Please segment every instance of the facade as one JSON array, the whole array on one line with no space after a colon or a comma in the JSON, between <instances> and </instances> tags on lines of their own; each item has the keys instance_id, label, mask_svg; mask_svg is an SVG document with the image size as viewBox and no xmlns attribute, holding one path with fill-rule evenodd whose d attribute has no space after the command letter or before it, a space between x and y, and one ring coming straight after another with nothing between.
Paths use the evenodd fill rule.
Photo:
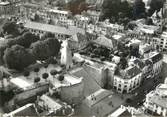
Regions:
<instances>
[{"instance_id":1,"label":"facade","mask_svg":"<svg viewBox=\"0 0 167 117\"><path fill-rule=\"evenodd\" d=\"M144 71L143 76L144 74L144 78L148 78L159 77L160 74L162 70L163 64L163 55L161 53L154 51L153 52L149 52L146 58L143 59L143 61L145 64Z\"/></svg>"},{"instance_id":2,"label":"facade","mask_svg":"<svg viewBox=\"0 0 167 117\"><path fill-rule=\"evenodd\" d=\"M59 26L46 24L34 22L28 21L24 24L24 27L30 31L31 32L38 35L42 36L44 33L49 32L55 35L55 37L61 40L69 38L73 35L77 34L78 33L85 34L85 31L82 29L72 26L67 27L63 27Z\"/></svg>"},{"instance_id":3,"label":"facade","mask_svg":"<svg viewBox=\"0 0 167 117\"><path fill-rule=\"evenodd\" d=\"M36 108L35 104L26 104L26 105L15 110L9 113L4 114L3 117L7 117L20 116L39 116L39 114Z\"/></svg>"},{"instance_id":4,"label":"facade","mask_svg":"<svg viewBox=\"0 0 167 117\"><path fill-rule=\"evenodd\" d=\"M57 94L59 95L61 100L68 103L69 104L76 104L80 103L83 98L83 94L84 86L83 78L82 77L78 77L71 74L66 74L64 75L64 79L63 81L59 81L57 78L53 80L55 81L52 82L52 87L50 87L50 92L53 92L50 94Z\"/></svg>"},{"instance_id":5,"label":"facade","mask_svg":"<svg viewBox=\"0 0 167 117\"><path fill-rule=\"evenodd\" d=\"M59 116L68 116L74 114L74 112L72 111L74 111L71 106L66 104L67 103L60 101L62 100L56 99L56 98L52 96L52 97L47 95L43 95L37 99L37 104L38 108L43 109L41 110L45 110L41 113L40 114L44 116L42 113L45 113L45 116L52 116L50 115Z\"/></svg>"},{"instance_id":6,"label":"facade","mask_svg":"<svg viewBox=\"0 0 167 117\"><path fill-rule=\"evenodd\" d=\"M160 39L159 45L161 50L167 51L167 32L163 32Z\"/></svg>"},{"instance_id":7,"label":"facade","mask_svg":"<svg viewBox=\"0 0 167 117\"><path fill-rule=\"evenodd\" d=\"M136 66L130 66L124 70L118 70L115 72L114 79L114 89L120 93L129 93L140 86L142 79L142 71Z\"/></svg>"},{"instance_id":8,"label":"facade","mask_svg":"<svg viewBox=\"0 0 167 117\"><path fill-rule=\"evenodd\" d=\"M0 14L6 16L13 15L14 14L16 10L16 6L15 5L11 3L6 1L7 2L1 2L0 0Z\"/></svg>"},{"instance_id":9,"label":"facade","mask_svg":"<svg viewBox=\"0 0 167 117\"><path fill-rule=\"evenodd\" d=\"M20 14L27 19L35 19L31 16L37 15L38 16L40 20L45 21L45 23L49 23L52 19L53 23L53 24L57 24L59 23L64 25L67 24L68 18L69 17L71 16L71 12L67 11L59 10L55 8L51 8L39 5L40 4L26 3L22 5L20 9L21 13L20 11Z\"/></svg>"},{"instance_id":10,"label":"facade","mask_svg":"<svg viewBox=\"0 0 167 117\"><path fill-rule=\"evenodd\" d=\"M11 88L12 86L15 93L15 95L12 100L10 100L8 104L10 104L8 105L12 107L10 108L15 108L16 104L22 105L27 104L27 102L34 100L36 100L36 96L42 94L43 94L49 91L49 83L45 82L41 83L43 82L36 84L32 84L27 81L24 80L20 78L13 78L10 80L11 86Z\"/></svg>"},{"instance_id":11,"label":"facade","mask_svg":"<svg viewBox=\"0 0 167 117\"><path fill-rule=\"evenodd\" d=\"M167 102L166 104L167 100L167 84L161 84L153 91L152 91L146 95L146 102L145 100L144 106L149 110L153 112L153 114L155 113L161 116L166 117L167 115Z\"/></svg>"},{"instance_id":12,"label":"facade","mask_svg":"<svg viewBox=\"0 0 167 117\"><path fill-rule=\"evenodd\" d=\"M100 89L95 92L86 97L86 98L83 102L82 108L82 112L80 113L84 114L81 116L90 116L90 115L103 117L106 116L116 108L116 107L113 106L114 101L113 103L111 102L112 98L112 92L104 89Z\"/></svg>"}]
</instances>

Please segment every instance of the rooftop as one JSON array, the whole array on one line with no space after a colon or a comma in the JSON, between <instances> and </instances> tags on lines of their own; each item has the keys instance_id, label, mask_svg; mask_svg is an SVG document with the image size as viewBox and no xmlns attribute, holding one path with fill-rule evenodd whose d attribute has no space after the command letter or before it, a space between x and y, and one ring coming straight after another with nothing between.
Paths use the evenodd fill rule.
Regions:
<instances>
[{"instance_id":1,"label":"rooftop","mask_svg":"<svg viewBox=\"0 0 167 117\"><path fill-rule=\"evenodd\" d=\"M5 2L0 2L0 6L3 6L11 4L7 1Z\"/></svg>"},{"instance_id":2,"label":"rooftop","mask_svg":"<svg viewBox=\"0 0 167 117\"><path fill-rule=\"evenodd\" d=\"M112 95L112 93L113 92L109 91L103 89L101 89L93 93L89 96L87 97L85 101L88 106L91 107L95 105L97 103L103 100L103 99ZM97 98L95 100L92 98Z\"/></svg>"},{"instance_id":3,"label":"rooftop","mask_svg":"<svg viewBox=\"0 0 167 117\"><path fill-rule=\"evenodd\" d=\"M104 36L101 36L99 37L95 40L91 41L99 45L105 46L105 47L109 48L113 48L113 44L112 40Z\"/></svg>"},{"instance_id":4,"label":"rooftop","mask_svg":"<svg viewBox=\"0 0 167 117\"><path fill-rule=\"evenodd\" d=\"M56 33L60 34L69 35L71 36L76 34L78 33L85 34L85 31L82 29L72 26L68 27L69 28L59 26L46 24L40 23L35 22L27 21L24 26L25 27L31 29L42 31L47 32Z\"/></svg>"},{"instance_id":5,"label":"rooftop","mask_svg":"<svg viewBox=\"0 0 167 117\"><path fill-rule=\"evenodd\" d=\"M65 74L64 76L64 80L63 81L59 81L57 78L52 81L52 85L53 84L55 88L72 86L77 84L81 83L83 79L82 76L78 77L75 76L70 74Z\"/></svg>"},{"instance_id":6,"label":"rooftop","mask_svg":"<svg viewBox=\"0 0 167 117\"><path fill-rule=\"evenodd\" d=\"M34 104L28 104L15 110L7 114L4 114L4 117L8 117L19 116L38 116L38 111L37 113L36 108Z\"/></svg>"},{"instance_id":7,"label":"rooftop","mask_svg":"<svg viewBox=\"0 0 167 117\"><path fill-rule=\"evenodd\" d=\"M77 77L83 77L84 87L84 95L87 96L93 93L101 88L96 79L96 77L99 77L99 72L96 71L92 69L93 70L88 69L88 67L80 67L82 68L77 68L74 70L70 71L70 75L71 74Z\"/></svg>"},{"instance_id":8,"label":"rooftop","mask_svg":"<svg viewBox=\"0 0 167 117\"><path fill-rule=\"evenodd\" d=\"M160 84L156 89L155 91L152 91L148 94L146 95L149 97L149 101L162 107L167 108L167 103L166 105L167 99L167 84Z\"/></svg>"},{"instance_id":9,"label":"rooftop","mask_svg":"<svg viewBox=\"0 0 167 117\"><path fill-rule=\"evenodd\" d=\"M119 70L119 71L115 73L115 77L125 79L131 79L140 74L141 72L140 68L139 68L136 66L130 66L124 70Z\"/></svg>"}]
</instances>

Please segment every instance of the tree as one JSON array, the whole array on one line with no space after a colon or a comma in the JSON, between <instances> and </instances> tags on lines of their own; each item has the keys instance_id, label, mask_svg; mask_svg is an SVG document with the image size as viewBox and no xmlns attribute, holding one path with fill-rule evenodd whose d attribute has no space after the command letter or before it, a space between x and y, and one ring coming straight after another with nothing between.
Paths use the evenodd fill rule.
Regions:
<instances>
[{"instance_id":1,"label":"tree","mask_svg":"<svg viewBox=\"0 0 167 117\"><path fill-rule=\"evenodd\" d=\"M44 65L45 70L46 72L49 65L47 64Z\"/></svg>"},{"instance_id":2,"label":"tree","mask_svg":"<svg viewBox=\"0 0 167 117\"><path fill-rule=\"evenodd\" d=\"M64 75L60 75L58 78L58 79L61 83L64 79Z\"/></svg>"},{"instance_id":3,"label":"tree","mask_svg":"<svg viewBox=\"0 0 167 117\"><path fill-rule=\"evenodd\" d=\"M38 77L38 72L41 70L38 68L34 68L34 71L37 75Z\"/></svg>"},{"instance_id":4,"label":"tree","mask_svg":"<svg viewBox=\"0 0 167 117\"><path fill-rule=\"evenodd\" d=\"M40 81L40 77L35 77L34 79L34 83L39 83Z\"/></svg>"},{"instance_id":5,"label":"tree","mask_svg":"<svg viewBox=\"0 0 167 117\"><path fill-rule=\"evenodd\" d=\"M60 50L61 45L60 44L58 40L53 38L48 38L50 39L47 39L43 41L38 41L32 44L30 48L31 48L32 55L33 54L36 58L38 60L45 60L51 57L56 56L57 56Z\"/></svg>"},{"instance_id":6,"label":"tree","mask_svg":"<svg viewBox=\"0 0 167 117\"><path fill-rule=\"evenodd\" d=\"M36 42L31 44L31 47L30 47L32 55L37 59L35 60L43 60L41 61L45 60L50 57L49 53L50 53L47 46L44 42L40 41L38 41Z\"/></svg>"},{"instance_id":7,"label":"tree","mask_svg":"<svg viewBox=\"0 0 167 117\"><path fill-rule=\"evenodd\" d=\"M49 75L48 73L44 73L43 75L42 73L42 78L46 80L48 80L46 79L50 76Z\"/></svg>"},{"instance_id":8,"label":"tree","mask_svg":"<svg viewBox=\"0 0 167 117\"><path fill-rule=\"evenodd\" d=\"M132 14L132 7L130 5L127 1L117 0L105 0L103 3L102 8L102 12L100 18L101 20L110 19L110 22L114 22L114 24L117 20L118 22L119 16L119 15L117 14L122 13L122 17L120 18L122 18L126 17L131 18Z\"/></svg>"},{"instance_id":9,"label":"tree","mask_svg":"<svg viewBox=\"0 0 167 117\"><path fill-rule=\"evenodd\" d=\"M29 71L24 71L24 73L23 73L25 77L27 77L31 74L30 73Z\"/></svg>"},{"instance_id":10,"label":"tree","mask_svg":"<svg viewBox=\"0 0 167 117\"><path fill-rule=\"evenodd\" d=\"M35 42L39 40L40 39L38 35L37 37L36 35L29 32L25 32L19 39L18 37L18 44L25 47L25 48L29 48L30 45Z\"/></svg>"},{"instance_id":11,"label":"tree","mask_svg":"<svg viewBox=\"0 0 167 117\"><path fill-rule=\"evenodd\" d=\"M53 77L54 79L56 74L57 75L58 74L57 70L51 70L50 73Z\"/></svg>"},{"instance_id":12,"label":"tree","mask_svg":"<svg viewBox=\"0 0 167 117\"><path fill-rule=\"evenodd\" d=\"M24 34L15 38L9 39L7 41L8 46L10 47L17 44L26 48L29 48L30 45L35 42L39 40L39 37L29 32L25 32Z\"/></svg>"},{"instance_id":13,"label":"tree","mask_svg":"<svg viewBox=\"0 0 167 117\"><path fill-rule=\"evenodd\" d=\"M49 38L43 42L47 44L49 48L48 47L50 54L50 56L57 56L60 50L61 45L60 44L60 43L57 39L53 38Z\"/></svg>"},{"instance_id":14,"label":"tree","mask_svg":"<svg viewBox=\"0 0 167 117\"><path fill-rule=\"evenodd\" d=\"M20 35L19 34L19 33L16 23L14 22L6 21L8 22L4 23L3 27L2 25L3 33L10 35L9 34L16 36Z\"/></svg>"},{"instance_id":15,"label":"tree","mask_svg":"<svg viewBox=\"0 0 167 117\"><path fill-rule=\"evenodd\" d=\"M71 11L73 15L80 14L82 14L80 13L88 9L88 4L85 3L85 0L74 0L70 1L67 5L67 9Z\"/></svg>"},{"instance_id":16,"label":"tree","mask_svg":"<svg viewBox=\"0 0 167 117\"><path fill-rule=\"evenodd\" d=\"M0 65L3 65L4 63L3 58L5 50L8 48L8 43L7 45L6 39L5 41L1 41L0 44Z\"/></svg>"},{"instance_id":17,"label":"tree","mask_svg":"<svg viewBox=\"0 0 167 117\"><path fill-rule=\"evenodd\" d=\"M134 19L143 18L145 18L146 14L145 7L145 2L144 4L143 0L135 0L134 4L133 5L133 13Z\"/></svg>"},{"instance_id":18,"label":"tree","mask_svg":"<svg viewBox=\"0 0 167 117\"><path fill-rule=\"evenodd\" d=\"M151 0L150 3L150 9L148 11L148 16L151 17L156 11L156 13L160 11L161 7L162 9L165 1L166 0Z\"/></svg>"},{"instance_id":19,"label":"tree","mask_svg":"<svg viewBox=\"0 0 167 117\"><path fill-rule=\"evenodd\" d=\"M54 38L55 37L54 34L50 33L51 32L46 32L46 34L45 32L41 38L41 40L44 40L48 38Z\"/></svg>"},{"instance_id":20,"label":"tree","mask_svg":"<svg viewBox=\"0 0 167 117\"><path fill-rule=\"evenodd\" d=\"M23 47L18 45L15 45L10 48L7 48L4 53L3 59L6 65L9 69L14 69L20 71L32 64L35 63L35 59L34 58L30 53L28 50Z\"/></svg>"},{"instance_id":21,"label":"tree","mask_svg":"<svg viewBox=\"0 0 167 117\"><path fill-rule=\"evenodd\" d=\"M127 97L126 102L128 104L132 102L132 99L128 98Z\"/></svg>"}]
</instances>

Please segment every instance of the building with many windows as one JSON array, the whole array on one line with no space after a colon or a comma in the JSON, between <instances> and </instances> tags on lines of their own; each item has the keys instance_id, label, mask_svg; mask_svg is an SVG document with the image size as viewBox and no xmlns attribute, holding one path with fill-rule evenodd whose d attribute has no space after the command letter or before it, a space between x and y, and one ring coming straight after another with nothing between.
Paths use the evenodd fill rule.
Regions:
<instances>
[{"instance_id":1,"label":"building with many windows","mask_svg":"<svg viewBox=\"0 0 167 117\"><path fill-rule=\"evenodd\" d=\"M129 93L135 89L140 86L142 79L142 71L136 66L130 66L124 70L116 70L114 77L114 89L115 89L120 93Z\"/></svg>"},{"instance_id":2,"label":"building with many windows","mask_svg":"<svg viewBox=\"0 0 167 117\"><path fill-rule=\"evenodd\" d=\"M167 100L167 84L161 84L153 91L152 91L146 95L146 100L144 104L144 105L148 110L152 112L153 115L154 113L159 115L165 117L167 116L167 102L166 104Z\"/></svg>"},{"instance_id":3,"label":"building with many windows","mask_svg":"<svg viewBox=\"0 0 167 117\"><path fill-rule=\"evenodd\" d=\"M161 50L163 50L167 51L167 32L163 32L160 39L159 45Z\"/></svg>"},{"instance_id":4,"label":"building with many windows","mask_svg":"<svg viewBox=\"0 0 167 117\"><path fill-rule=\"evenodd\" d=\"M80 28L74 27L75 26L64 27L53 25L46 24L40 23L35 22L27 21L24 25L25 28L29 30L29 31L33 33L41 36L45 33L48 32L54 34L56 38L61 39L65 39L69 38L74 35L78 33L85 34L85 30L84 30Z\"/></svg>"},{"instance_id":5,"label":"building with many windows","mask_svg":"<svg viewBox=\"0 0 167 117\"><path fill-rule=\"evenodd\" d=\"M14 14L16 10L16 6L14 4L7 1L4 2L0 1L0 14L6 16L13 15Z\"/></svg>"}]
</instances>

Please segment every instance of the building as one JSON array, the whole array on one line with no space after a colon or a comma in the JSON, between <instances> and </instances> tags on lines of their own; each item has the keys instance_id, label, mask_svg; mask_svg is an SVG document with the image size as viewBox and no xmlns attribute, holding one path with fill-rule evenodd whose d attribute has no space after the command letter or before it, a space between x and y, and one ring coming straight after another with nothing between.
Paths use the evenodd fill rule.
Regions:
<instances>
[{"instance_id":1,"label":"building","mask_svg":"<svg viewBox=\"0 0 167 117\"><path fill-rule=\"evenodd\" d=\"M75 15L74 18L75 26L86 29L90 21L90 18L83 15Z\"/></svg>"},{"instance_id":2,"label":"building","mask_svg":"<svg viewBox=\"0 0 167 117\"><path fill-rule=\"evenodd\" d=\"M47 94L43 95L37 99L37 105L38 109L42 110L44 111L39 114L42 116L53 116L51 115L58 116L70 116L74 114L74 109L69 105L67 105L67 103L61 101L61 100L55 98L57 97L47 95L45 95Z\"/></svg>"},{"instance_id":3,"label":"building","mask_svg":"<svg viewBox=\"0 0 167 117\"><path fill-rule=\"evenodd\" d=\"M167 115L167 102L166 104L167 100L167 84L162 84L158 85L156 89L153 91L152 91L146 95L146 100L144 104L144 105L149 112L150 110L152 114L157 114L161 116L166 117Z\"/></svg>"},{"instance_id":4,"label":"building","mask_svg":"<svg viewBox=\"0 0 167 117\"><path fill-rule=\"evenodd\" d=\"M88 9L86 13L88 17L90 17L91 20L95 23L97 23L99 20L101 12L97 10L91 9L89 9L89 11Z\"/></svg>"},{"instance_id":5,"label":"building","mask_svg":"<svg viewBox=\"0 0 167 117\"><path fill-rule=\"evenodd\" d=\"M132 66L134 65L130 66L124 70L116 70L114 77L114 89L120 93L129 93L140 86L142 79L142 71L136 66Z\"/></svg>"},{"instance_id":6,"label":"building","mask_svg":"<svg viewBox=\"0 0 167 117\"><path fill-rule=\"evenodd\" d=\"M38 94L39 95L43 94L49 91L49 83L47 82L43 82L35 84L30 82L26 80L21 77L17 77L15 78L11 78L10 83L12 84L10 84L13 89L13 90L15 94L15 96L10 100L8 104L9 106L9 108L15 108L17 104L18 105L22 105L20 106L27 104L27 102L33 103L31 102L34 101L35 101Z\"/></svg>"},{"instance_id":7,"label":"building","mask_svg":"<svg viewBox=\"0 0 167 117\"><path fill-rule=\"evenodd\" d=\"M57 94L59 95L61 100L69 104L77 104L81 102L84 97L84 86L83 77L78 77L72 74L65 74L63 79L60 81L58 76L55 76L58 78L53 78L55 79L51 82L52 86L51 88L50 86L50 93L53 94Z\"/></svg>"},{"instance_id":8,"label":"building","mask_svg":"<svg viewBox=\"0 0 167 117\"><path fill-rule=\"evenodd\" d=\"M34 22L28 21L24 24L24 27L30 31L31 32L38 35L42 36L44 33L49 32L55 35L55 37L61 40L64 39L64 40L71 37L71 36L76 34L78 33L85 34L85 31L82 29L72 26L67 27L63 27L59 26L46 24Z\"/></svg>"},{"instance_id":9,"label":"building","mask_svg":"<svg viewBox=\"0 0 167 117\"><path fill-rule=\"evenodd\" d=\"M102 46L111 50L115 50L116 48L116 46L114 45L112 40L108 38L103 35L101 36L99 36L96 40L92 40L93 43L99 46Z\"/></svg>"},{"instance_id":10,"label":"building","mask_svg":"<svg viewBox=\"0 0 167 117\"><path fill-rule=\"evenodd\" d=\"M158 40L160 40L159 45L161 50L167 51L167 32L163 32L160 39Z\"/></svg>"},{"instance_id":11,"label":"building","mask_svg":"<svg viewBox=\"0 0 167 117\"><path fill-rule=\"evenodd\" d=\"M162 70L163 64L163 55L161 53L154 51L150 51L152 52L149 52L147 56L145 56L147 57L143 59L144 64L145 62L144 73L143 71L144 78L148 78L159 77L160 74Z\"/></svg>"},{"instance_id":12,"label":"building","mask_svg":"<svg viewBox=\"0 0 167 117\"><path fill-rule=\"evenodd\" d=\"M39 114L35 105L36 104L26 104L26 105L19 108L9 113L4 114L3 117L8 117L21 116L39 116Z\"/></svg>"},{"instance_id":13,"label":"building","mask_svg":"<svg viewBox=\"0 0 167 117\"><path fill-rule=\"evenodd\" d=\"M72 54L71 50L69 46L68 40L64 40L66 41L63 41L62 45L61 54L61 64L66 66L66 69L72 68L73 64L72 59Z\"/></svg>"},{"instance_id":14,"label":"building","mask_svg":"<svg viewBox=\"0 0 167 117\"><path fill-rule=\"evenodd\" d=\"M50 23L48 22L52 21L52 24L59 24L57 23L64 25L65 25L69 22L67 22L69 17L71 16L71 12L70 11L60 10L57 8L53 8L42 6L39 4L30 3L26 3L22 5L20 9L20 13L24 18L29 19L35 19L31 16L37 15L40 20L40 21L44 21L46 23Z\"/></svg>"},{"instance_id":15,"label":"building","mask_svg":"<svg viewBox=\"0 0 167 117\"><path fill-rule=\"evenodd\" d=\"M6 16L14 15L16 8L17 7L13 6L15 5L7 1L3 2L4 1L0 1L0 14Z\"/></svg>"},{"instance_id":16,"label":"building","mask_svg":"<svg viewBox=\"0 0 167 117\"><path fill-rule=\"evenodd\" d=\"M119 108L109 115L107 116L110 117L150 117L148 116L145 114L144 115L144 111L140 109L138 109L128 106L128 107L121 105Z\"/></svg>"},{"instance_id":17,"label":"building","mask_svg":"<svg viewBox=\"0 0 167 117\"><path fill-rule=\"evenodd\" d=\"M96 59L91 59L93 58L89 57L75 53L74 55L74 59L80 59L77 61L83 61L86 63L83 66L83 71L82 75L86 77L88 77L88 76L93 79L93 80L96 84L99 87L108 89L112 87L114 80L113 82L114 75L116 68L117 65L114 62L104 61L103 62L95 58ZM85 74L88 74L86 75L84 75L84 74L85 71Z\"/></svg>"},{"instance_id":18,"label":"building","mask_svg":"<svg viewBox=\"0 0 167 117\"><path fill-rule=\"evenodd\" d=\"M82 108L82 112L80 112L84 115L82 116L102 116L100 117L106 116L110 113L116 108L118 108L114 106L115 102L111 99L113 98L112 95L113 93L110 91L102 89L99 89L99 90L93 93L86 97L87 98L83 101Z\"/></svg>"},{"instance_id":19,"label":"building","mask_svg":"<svg viewBox=\"0 0 167 117\"><path fill-rule=\"evenodd\" d=\"M74 34L71 38L68 39L69 46L71 49L72 50L80 50L84 48L88 45L89 41L88 40L87 35L88 34L84 35L80 33L78 33Z\"/></svg>"}]
</instances>

